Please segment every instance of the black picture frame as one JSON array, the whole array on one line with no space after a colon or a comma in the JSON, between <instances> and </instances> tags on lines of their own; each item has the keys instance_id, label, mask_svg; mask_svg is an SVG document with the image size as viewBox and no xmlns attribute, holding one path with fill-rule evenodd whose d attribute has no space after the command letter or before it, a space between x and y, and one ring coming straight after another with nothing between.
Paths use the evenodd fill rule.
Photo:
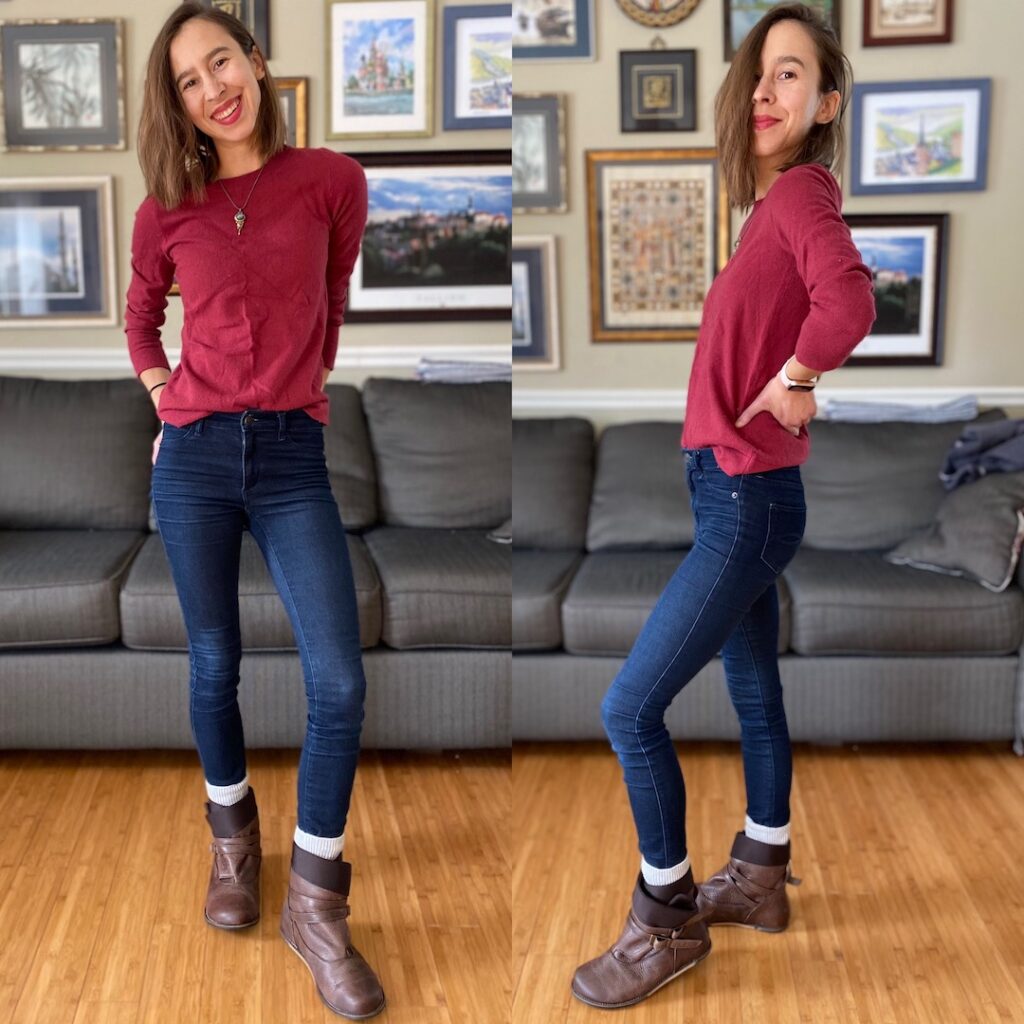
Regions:
<instances>
[{"instance_id":1,"label":"black picture frame","mask_svg":"<svg viewBox=\"0 0 1024 1024\"><path fill-rule=\"evenodd\" d=\"M566 96L560 93L518 93L513 96L512 134L513 142L513 213L560 213L568 211L567 166Z\"/></svg>"},{"instance_id":2,"label":"black picture frame","mask_svg":"<svg viewBox=\"0 0 1024 1024\"><path fill-rule=\"evenodd\" d=\"M270 42L269 0L199 0L202 5L210 9L219 9L231 14L244 24L252 35L263 57L271 58Z\"/></svg>"},{"instance_id":3,"label":"black picture frame","mask_svg":"<svg viewBox=\"0 0 1024 1024\"><path fill-rule=\"evenodd\" d=\"M697 129L696 68L696 50L648 50L620 50L620 130L624 133L669 131L693 131Z\"/></svg>"},{"instance_id":4,"label":"black picture frame","mask_svg":"<svg viewBox=\"0 0 1024 1024\"><path fill-rule=\"evenodd\" d=\"M517 236L512 248L512 273L513 289L512 312L512 361L515 370L559 370L561 365L560 356L557 258L557 244L554 236Z\"/></svg>"}]
</instances>

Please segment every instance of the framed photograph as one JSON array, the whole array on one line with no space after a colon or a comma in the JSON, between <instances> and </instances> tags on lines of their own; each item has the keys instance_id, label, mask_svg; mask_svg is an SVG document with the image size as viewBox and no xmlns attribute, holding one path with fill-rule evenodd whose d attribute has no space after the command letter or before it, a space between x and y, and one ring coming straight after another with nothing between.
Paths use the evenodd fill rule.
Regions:
<instances>
[{"instance_id":1,"label":"framed photograph","mask_svg":"<svg viewBox=\"0 0 1024 1024\"><path fill-rule=\"evenodd\" d=\"M657 131L696 131L696 50L620 50L620 129L623 133Z\"/></svg>"},{"instance_id":2,"label":"framed photograph","mask_svg":"<svg viewBox=\"0 0 1024 1024\"><path fill-rule=\"evenodd\" d=\"M730 62L749 32L771 8L789 0L723 0L724 28L724 59ZM827 21L832 25L837 37L841 42L841 23L840 0L805 0L808 6L818 9Z\"/></svg>"},{"instance_id":3,"label":"framed photograph","mask_svg":"<svg viewBox=\"0 0 1024 1024\"><path fill-rule=\"evenodd\" d=\"M638 23L648 27L667 27L677 23L690 15L700 0L616 0L619 6L627 16Z\"/></svg>"},{"instance_id":4,"label":"framed photograph","mask_svg":"<svg viewBox=\"0 0 1024 1024\"><path fill-rule=\"evenodd\" d=\"M479 129L510 129L512 113L512 21L510 4L471 5L444 8L444 100L443 129L448 130Z\"/></svg>"},{"instance_id":5,"label":"framed photograph","mask_svg":"<svg viewBox=\"0 0 1024 1024\"><path fill-rule=\"evenodd\" d=\"M359 137L394 138L433 135L434 73L433 69L435 0L329 0L325 5L326 18L327 64L329 71L326 138L335 139Z\"/></svg>"},{"instance_id":6,"label":"framed photograph","mask_svg":"<svg viewBox=\"0 0 1024 1024\"><path fill-rule=\"evenodd\" d=\"M269 59L271 55L270 49L268 0L199 0L205 7L223 10L231 14L244 24L252 35L262 54Z\"/></svg>"},{"instance_id":7,"label":"framed photograph","mask_svg":"<svg viewBox=\"0 0 1024 1024\"><path fill-rule=\"evenodd\" d=\"M112 176L85 177L0 178L0 328L112 326L119 322L114 244Z\"/></svg>"},{"instance_id":8,"label":"framed photograph","mask_svg":"<svg viewBox=\"0 0 1024 1024\"><path fill-rule=\"evenodd\" d=\"M512 204L511 154L509 150L349 154L364 166L368 187L368 221L360 253L350 281L346 322L387 322L438 320L508 320L511 306L510 260Z\"/></svg>"},{"instance_id":9,"label":"framed photograph","mask_svg":"<svg viewBox=\"0 0 1024 1024\"><path fill-rule=\"evenodd\" d=\"M0 100L3 110L3 147L10 151L35 152L45 151L126 150L124 79L124 20L120 18L83 18L79 19L13 20L0 24Z\"/></svg>"},{"instance_id":10,"label":"framed photograph","mask_svg":"<svg viewBox=\"0 0 1024 1024\"><path fill-rule=\"evenodd\" d=\"M275 76L275 81L278 91L281 108L286 127L288 145L297 148L308 147L308 77L279 78Z\"/></svg>"},{"instance_id":11,"label":"framed photograph","mask_svg":"<svg viewBox=\"0 0 1024 1024\"><path fill-rule=\"evenodd\" d=\"M594 41L594 0L513 0L513 57L515 61L534 60L594 60L596 56Z\"/></svg>"},{"instance_id":12,"label":"framed photograph","mask_svg":"<svg viewBox=\"0 0 1024 1024\"><path fill-rule=\"evenodd\" d=\"M864 263L872 270L877 316L871 334L858 345L845 365L882 366L941 365L943 349L949 214L848 215L844 216Z\"/></svg>"},{"instance_id":13,"label":"framed photograph","mask_svg":"<svg viewBox=\"0 0 1024 1024\"><path fill-rule=\"evenodd\" d=\"M950 43L952 38L953 0L863 0L863 46L905 45Z\"/></svg>"},{"instance_id":14,"label":"framed photograph","mask_svg":"<svg viewBox=\"0 0 1024 1024\"><path fill-rule=\"evenodd\" d=\"M854 83L852 99L851 194L879 194L978 191L986 190L991 88L991 78Z\"/></svg>"},{"instance_id":15,"label":"framed photograph","mask_svg":"<svg viewBox=\"0 0 1024 1024\"><path fill-rule=\"evenodd\" d=\"M727 194L714 148L687 149L586 151L591 333L593 342L694 340L698 334L705 297L717 272L728 261L730 221Z\"/></svg>"},{"instance_id":16,"label":"framed photograph","mask_svg":"<svg viewBox=\"0 0 1024 1024\"><path fill-rule=\"evenodd\" d=\"M566 130L565 99L563 94L526 93L514 95L513 102L512 137L513 171L513 211L517 213L559 213L567 211Z\"/></svg>"},{"instance_id":17,"label":"framed photograph","mask_svg":"<svg viewBox=\"0 0 1024 1024\"><path fill-rule=\"evenodd\" d=\"M556 246L554 235L542 236L517 236L513 241L511 269L512 273L512 348L513 368L519 370L554 370L560 368L560 356Z\"/></svg>"}]
</instances>

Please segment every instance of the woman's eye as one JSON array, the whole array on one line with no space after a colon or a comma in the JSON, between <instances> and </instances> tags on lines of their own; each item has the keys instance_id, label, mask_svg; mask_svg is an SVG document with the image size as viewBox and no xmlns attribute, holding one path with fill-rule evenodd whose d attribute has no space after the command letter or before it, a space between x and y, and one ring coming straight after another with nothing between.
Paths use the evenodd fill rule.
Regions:
<instances>
[{"instance_id":1,"label":"woman's eye","mask_svg":"<svg viewBox=\"0 0 1024 1024\"><path fill-rule=\"evenodd\" d=\"M214 68L218 67L221 63L225 62L229 59L227 57L223 57L215 61Z\"/></svg>"}]
</instances>

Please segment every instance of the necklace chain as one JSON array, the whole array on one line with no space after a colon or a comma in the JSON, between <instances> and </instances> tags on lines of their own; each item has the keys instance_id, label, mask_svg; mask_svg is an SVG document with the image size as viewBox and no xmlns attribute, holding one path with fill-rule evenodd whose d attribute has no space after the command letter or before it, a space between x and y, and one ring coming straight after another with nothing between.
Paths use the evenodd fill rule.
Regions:
<instances>
[{"instance_id":1,"label":"necklace chain","mask_svg":"<svg viewBox=\"0 0 1024 1024\"><path fill-rule=\"evenodd\" d=\"M244 209L248 202L266 164L264 163L261 167L252 185L244 203L240 206L234 203L222 181L218 179L218 183L221 187L230 204L236 206L236 212L234 215L237 235L240 235L246 221L246 217Z\"/></svg>"}]
</instances>

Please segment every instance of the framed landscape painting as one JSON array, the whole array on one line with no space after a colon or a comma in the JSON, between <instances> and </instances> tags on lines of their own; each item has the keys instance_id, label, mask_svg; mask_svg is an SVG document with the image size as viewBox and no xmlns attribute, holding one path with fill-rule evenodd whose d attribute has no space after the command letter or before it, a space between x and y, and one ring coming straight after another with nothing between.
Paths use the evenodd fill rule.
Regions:
<instances>
[{"instance_id":1,"label":"framed landscape painting","mask_svg":"<svg viewBox=\"0 0 1024 1024\"><path fill-rule=\"evenodd\" d=\"M952 39L953 0L863 0L863 46L871 46L951 43Z\"/></svg>"},{"instance_id":2,"label":"framed landscape painting","mask_svg":"<svg viewBox=\"0 0 1024 1024\"><path fill-rule=\"evenodd\" d=\"M949 214L862 214L845 216L854 242L872 273L877 316L869 336L859 344L845 365L882 366L941 365L943 349L947 259L949 232Z\"/></svg>"},{"instance_id":3,"label":"framed landscape painting","mask_svg":"<svg viewBox=\"0 0 1024 1024\"><path fill-rule=\"evenodd\" d=\"M487 4L444 8L444 130L487 129L507 129L511 126L512 104L512 31L511 4Z\"/></svg>"},{"instance_id":4,"label":"framed landscape painting","mask_svg":"<svg viewBox=\"0 0 1024 1024\"><path fill-rule=\"evenodd\" d=\"M346 322L509 319L511 303L510 261L512 206L511 152L507 150L350 154L364 166L368 188L368 224L350 282Z\"/></svg>"},{"instance_id":5,"label":"framed landscape painting","mask_svg":"<svg viewBox=\"0 0 1024 1024\"><path fill-rule=\"evenodd\" d=\"M435 0L330 0L325 5L328 73L327 138L377 137L382 138L425 136L433 134L433 64Z\"/></svg>"},{"instance_id":6,"label":"framed landscape painting","mask_svg":"<svg viewBox=\"0 0 1024 1024\"><path fill-rule=\"evenodd\" d=\"M750 31L770 9L788 0L721 0L724 17L724 60L731 61L745 38ZM841 40L841 23L840 0L806 0L807 5L817 10L834 29L837 39Z\"/></svg>"},{"instance_id":7,"label":"framed landscape painting","mask_svg":"<svg viewBox=\"0 0 1024 1024\"><path fill-rule=\"evenodd\" d=\"M561 94L528 93L515 95L513 101L512 139L513 167L513 208L516 213L559 213L567 211L566 124L565 97Z\"/></svg>"},{"instance_id":8,"label":"framed landscape painting","mask_svg":"<svg viewBox=\"0 0 1024 1024\"><path fill-rule=\"evenodd\" d=\"M115 267L112 176L86 177L0 178L0 328L110 326L119 322Z\"/></svg>"}]
</instances>

